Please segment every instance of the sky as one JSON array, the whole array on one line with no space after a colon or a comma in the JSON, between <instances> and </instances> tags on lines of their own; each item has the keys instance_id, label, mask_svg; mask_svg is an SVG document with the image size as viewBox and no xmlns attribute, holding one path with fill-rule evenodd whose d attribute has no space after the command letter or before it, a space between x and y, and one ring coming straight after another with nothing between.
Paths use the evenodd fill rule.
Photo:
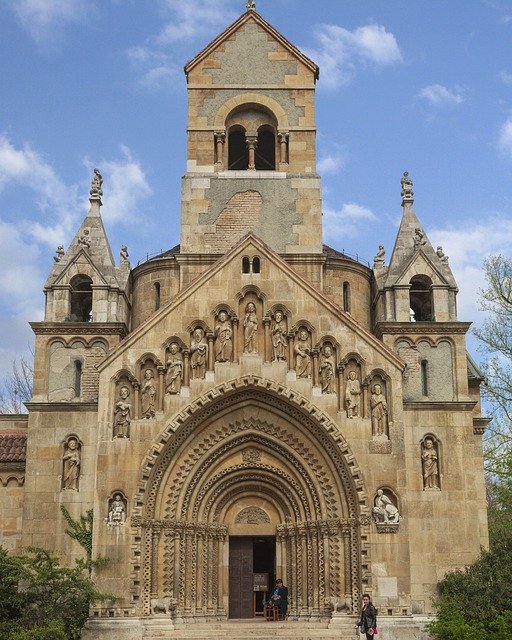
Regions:
<instances>
[{"instance_id":1,"label":"sky","mask_svg":"<svg viewBox=\"0 0 512 640\"><path fill-rule=\"evenodd\" d=\"M52 267L56 246L62 244L67 248L88 209L88 193L93 167L99 167L104 177L102 214L115 257L123 243L128 245L132 265L179 242L181 177L186 169L186 83L182 66L245 11L245 0L0 0L0 378L10 371L14 357L29 350L34 338L27 322L44 319L44 283ZM322 177L325 243L371 264L379 244L384 244L389 260L401 215L400 178L406 169L414 180L415 210L433 246L442 245L459 286L458 319L481 323L478 294L485 285L482 268L486 256L499 253L512 256L512 1L506 0L358 0L256 0L256 10L321 67L316 96L318 170ZM478 359L474 338L469 346Z\"/></svg>"}]
</instances>

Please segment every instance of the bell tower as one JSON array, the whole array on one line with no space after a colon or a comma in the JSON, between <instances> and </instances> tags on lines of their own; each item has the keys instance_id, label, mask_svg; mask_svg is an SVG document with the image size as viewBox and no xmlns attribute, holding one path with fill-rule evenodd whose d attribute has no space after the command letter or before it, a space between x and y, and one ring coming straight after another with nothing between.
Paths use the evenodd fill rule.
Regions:
<instances>
[{"instance_id":1,"label":"bell tower","mask_svg":"<svg viewBox=\"0 0 512 640\"><path fill-rule=\"evenodd\" d=\"M248 232L253 232L279 254L317 254L322 252L320 179L316 173L316 133L314 107L315 84L319 74L318 67L289 42L256 12L254 2L247 2L247 11L185 66L188 87L187 172L183 179L181 223L181 254L223 254Z\"/></svg>"}]
</instances>

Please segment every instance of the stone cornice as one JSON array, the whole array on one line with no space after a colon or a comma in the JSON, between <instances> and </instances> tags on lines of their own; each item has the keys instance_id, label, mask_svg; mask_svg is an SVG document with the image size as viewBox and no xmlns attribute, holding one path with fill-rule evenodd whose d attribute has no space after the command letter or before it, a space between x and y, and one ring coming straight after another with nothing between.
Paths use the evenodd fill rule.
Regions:
<instances>
[{"instance_id":1,"label":"stone cornice","mask_svg":"<svg viewBox=\"0 0 512 640\"><path fill-rule=\"evenodd\" d=\"M28 414L0 414L0 422L28 422Z\"/></svg>"},{"instance_id":2,"label":"stone cornice","mask_svg":"<svg viewBox=\"0 0 512 640\"><path fill-rule=\"evenodd\" d=\"M90 402L28 402L24 404L30 412L97 412L98 408L98 402L89 401Z\"/></svg>"},{"instance_id":3,"label":"stone cornice","mask_svg":"<svg viewBox=\"0 0 512 640\"><path fill-rule=\"evenodd\" d=\"M375 326L375 334L380 340L385 335L393 335L428 334L443 335L460 334L465 335L471 326L471 322L433 322L378 322Z\"/></svg>"},{"instance_id":4,"label":"stone cornice","mask_svg":"<svg viewBox=\"0 0 512 640\"><path fill-rule=\"evenodd\" d=\"M488 425L492 420L492 418L484 417L473 417L473 433L476 435L483 435Z\"/></svg>"},{"instance_id":5,"label":"stone cornice","mask_svg":"<svg viewBox=\"0 0 512 640\"><path fill-rule=\"evenodd\" d=\"M430 401L420 402L410 402L404 401L403 405L403 409L407 411L417 410L424 411L472 411L478 402L475 401L456 401L434 402Z\"/></svg>"},{"instance_id":6,"label":"stone cornice","mask_svg":"<svg viewBox=\"0 0 512 640\"><path fill-rule=\"evenodd\" d=\"M129 332L125 323L117 322L115 323L109 322L32 322L29 324L36 335L96 335L99 337L107 335L118 335L123 339Z\"/></svg>"}]
</instances>

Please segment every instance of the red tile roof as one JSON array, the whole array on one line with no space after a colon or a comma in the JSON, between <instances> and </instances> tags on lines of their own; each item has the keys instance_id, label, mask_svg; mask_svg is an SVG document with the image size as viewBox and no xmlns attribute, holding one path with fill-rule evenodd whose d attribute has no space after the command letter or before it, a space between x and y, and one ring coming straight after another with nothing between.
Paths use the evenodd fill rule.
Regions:
<instances>
[{"instance_id":1,"label":"red tile roof","mask_svg":"<svg viewBox=\"0 0 512 640\"><path fill-rule=\"evenodd\" d=\"M26 458L26 446L27 438L25 434L19 433L0 433L0 462L25 462Z\"/></svg>"}]
</instances>

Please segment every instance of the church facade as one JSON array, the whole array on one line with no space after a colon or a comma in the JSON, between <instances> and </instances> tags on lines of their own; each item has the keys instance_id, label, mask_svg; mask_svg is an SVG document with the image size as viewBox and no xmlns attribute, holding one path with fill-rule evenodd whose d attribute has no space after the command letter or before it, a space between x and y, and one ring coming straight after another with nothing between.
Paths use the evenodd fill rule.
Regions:
<instances>
[{"instance_id":1,"label":"church facade","mask_svg":"<svg viewBox=\"0 0 512 640\"><path fill-rule=\"evenodd\" d=\"M442 248L434 249L414 211L413 182L407 172L401 177L402 220L388 265L381 246L371 268L322 243L321 181L316 171L315 87L320 70L249 5L245 13L185 66L188 92L187 171L182 183L181 244L131 269L126 246L115 263L101 218L103 178L97 169L91 183L89 212L67 249L59 248L45 287L45 320L31 324L35 334L34 389L26 417L0 417L0 496L4 517L1 542L13 551L29 544L48 548L70 560L82 551L66 534L60 504L76 517L94 508L94 552L111 560L96 573L97 587L120 598L93 608L84 639L176 637L180 630L261 616L266 592L279 576L289 588L288 624L297 623L325 629L325 637L350 637L363 592L371 595L388 638L421 638L438 582L446 572L472 562L488 539L481 440L487 420L480 415L479 372L466 352L465 336L470 324L457 320L457 286Z\"/></svg>"}]
</instances>

